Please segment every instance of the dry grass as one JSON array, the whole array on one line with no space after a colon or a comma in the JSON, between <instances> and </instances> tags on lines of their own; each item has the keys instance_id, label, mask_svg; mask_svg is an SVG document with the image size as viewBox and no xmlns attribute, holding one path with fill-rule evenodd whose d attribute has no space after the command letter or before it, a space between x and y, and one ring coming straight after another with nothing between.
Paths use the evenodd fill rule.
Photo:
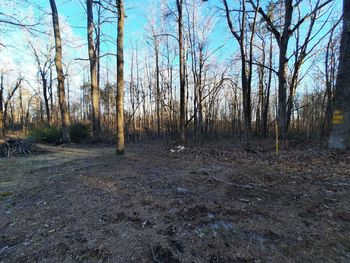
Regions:
<instances>
[{"instance_id":1,"label":"dry grass","mask_svg":"<svg viewBox=\"0 0 350 263\"><path fill-rule=\"evenodd\" d=\"M182 153L170 153L170 146L155 144L131 144L125 157L115 156L113 147L49 147L49 154L0 160L0 168L4 171L0 176L0 262L7 262L158 262L347 262L350 257L349 235L350 223L350 154L322 151L293 149L276 159L272 151L258 151L254 154L243 151L238 143L211 143L202 147L188 145Z\"/></svg>"}]
</instances>

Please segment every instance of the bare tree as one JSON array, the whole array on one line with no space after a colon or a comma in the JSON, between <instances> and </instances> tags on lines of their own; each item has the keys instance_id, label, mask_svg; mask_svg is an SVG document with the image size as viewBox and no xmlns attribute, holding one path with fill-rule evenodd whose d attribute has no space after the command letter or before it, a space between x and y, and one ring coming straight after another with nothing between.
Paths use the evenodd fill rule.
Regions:
<instances>
[{"instance_id":1,"label":"bare tree","mask_svg":"<svg viewBox=\"0 0 350 263\"><path fill-rule=\"evenodd\" d=\"M340 38L334 36L334 31L332 31L329 37L326 47L326 51L324 65L324 69L325 87L326 87L323 98L322 105L324 116L320 126L321 131L320 136L320 144L322 148L322 146L324 135L328 134L329 136L331 125L333 108L334 96L334 92L336 83L337 59L337 54L339 50L339 46L338 43Z\"/></svg>"},{"instance_id":2,"label":"bare tree","mask_svg":"<svg viewBox=\"0 0 350 263\"><path fill-rule=\"evenodd\" d=\"M125 17L123 0L116 0L116 2L118 13L118 24L117 47L117 137L116 154L124 154L125 150L124 133L124 101L123 103L124 97L124 56L123 52L124 46L124 21Z\"/></svg>"},{"instance_id":3,"label":"bare tree","mask_svg":"<svg viewBox=\"0 0 350 263\"><path fill-rule=\"evenodd\" d=\"M186 111L185 102L185 68L186 68L185 61L185 55L183 39L183 0L176 0L176 3L178 15L177 19L178 27L178 33L179 55L179 61L180 83L180 141L183 142L185 141L185 120L186 116L185 115Z\"/></svg>"},{"instance_id":4,"label":"bare tree","mask_svg":"<svg viewBox=\"0 0 350 263\"><path fill-rule=\"evenodd\" d=\"M322 2L318 0L315 6L311 11L306 13L304 16L299 18L297 22L293 25L293 12L298 8L302 1L297 1L297 3L293 5L293 0L284 0L282 4L284 9L283 18L283 23L280 27L273 18L273 13L271 12L267 13L257 4L252 0L249 0L254 10L258 11L265 22L269 31L273 34L279 48L278 67L277 75L278 77L278 122L282 139L282 147L286 149L287 145L288 119L287 89L288 67L288 63L289 59L287 55L290 40L292 36L300 27L306 21L324 7L334 0L329 0Z\"/></svg>"},{"instance_id":5,"label":"bare tree","mask_svg":"<svg viewBox=\"0 0 350 263\"><path fill-rule=\"evenodd\" d=\"M52 12L52 17L54 33L56 54L55 55L55 61L57 76L57 87L58 97L61 115L62 129L62 137L63 143L70 143L70 137L68 128L70 124L70 121L67 109L64 84L64 78L62 62L62 47L61 40L59 23L59 19L56 5L55 0L50 0L50 4Z\"/></svg>"},{"instance_id":6,"label":"bare tree","mask_svg":"<svg viewBox=\"0 0 350 263\"><path fill-rule=\"evenodd\" d=\"M160 77L159 58L159 39L155 34L153 38L154 44L155 59L156 65L155 64L156 72L156 104L157 124L157 132L158 136L160 135L161 131L161 117L160 110L161 106L160 101Z\"/></svg>"},{"instance_id":7,"label":"bare tree","mask_svg":"<svg viewBox=\"0 0 350 263\"><path fill-rule=\"evenodd\" d=\"M7 81L11 74L3 75L0 114L2 131L22 127L29 128L42 123L58 124L62 121L66 142L68 122L87 124L91 122L93 130L93 140L102 139L102 128L104 136L113 136L116 127L118 134L117 153L123 153L125 149L124 140L132 139L133 132L141 138L157 135L178 135L178 142L184 142L191 133L194 139L204 142L204 138L241 135L248 142L254 127L256 134L266 137L276 123L285 148L287 137L303 133L307 138L319 136L325 139L329 132L333 107L339 40L337 31L327 40L328 29L332 27L339 16L335 0L312 0L308 1L292 0L265 1L257 0L220 0L217 9L208 8L201 0L161 0L150 20L146 39L139 38L131 40L132 48L124 48L125 1L113 0L85 0L85 24L88 58L76 58L90 63L81 71L82 83L75 83L79 78L76 70L81 68L74 63L65 64L75 47L68 47L67 56L62 52L63 38L61 43L56 5L55 1L49 0L52 10L55 36L47 46L35 45L34 34L28 34L38 79L35 87L27 88L30 83L24 83L4 108L7 97L14 85L8 86ZM30 24L40 12L35 12L34 18L26 20L7 20L11 18L0 13L0 32L7 32L14 28L40 28ZM230 35L218 38L222 28L214 26L215 22L213 9L223 11L223 20ZM131 60L127 83L124 74L124 56L127 52ZM11 38L4 38L0 51L11 48L15 53L18 47L11 45ZM111 36L108 23L115 23L118 18L118 38ZM56 82L56 73L52 74L54 61L57 74L57 97L51 86ZM336 108L335 121L348 118ZM10 62L21 63L17 53ZM112 80L111 70L117 71L116 79ZM305 92L299 93L300 87L305 87ZM8 83L16 83L16 76ZM117 54L111 50L117 45ZM146 41L152 48L145 48ZM118 61L111 61L110 54ZM222 51L228 42L230 47ZM27 108L28 98L32 103ZM53 47L56 52L54 60ZM7 121L4 128L4 117ZM112 69L117 63L117 69ZM276 112L277 118L272 117Z\"/></svg>"},{"instance_id":8,"label":"bare tree","mask_svg":"<svg viewBox=\"0 0 350 263\"><path fill-rule=\"evenodd\" d=\"M242 92L244 119L246 138L247 144L249 144L249 139L251 131L251 120L252 116L251 101L252 70L253 62L253 45L256 26L257 15L257 11L254 12L254 16L253 20L250 25L251 29L251 33L250 38L247 34L247 12L245 0L240 2L240 8L238 11L239 19L239 28L237 32L234 26L231 17L231 10L228 4L227 0L223 0L226 18L229 29L232 34L238 43L240 52L241 64L241 78ZM249 46L248 51L246 50L246 46ZM249 42L246 43L247 38L249 38Z\"/></svg>"},{"instance_id":9,"label":"bare tree","mask_svg":"<svg viewBox=\"0 0 350 263\"><path fill-rule=\"evenodd\" d=\"M10 105L11 100L21 85L23 78L21 77L18 78L14 86L9 88L7 91L7 95L5 99L4 92L4 76L3 72L1 72L0 81L0 138L3 138L5 135L5 130L7 119L8 113L8 109Z\"/></svg>"},{"instance_id":10,"label":"bare tree","mask_svg":"<svg viewBox=\"0 0 350 263\"><path fill-rule=\"evenodd\" d=\"M47 124L50 124L51 118L50 113L49 96L50 98L49 91L49 87L50 83L48 83L48 79L48 75L52 65L53 60L52 59L51 55L54 48L51 44L48 46L46 52L45 51L43 62L39 54L44 52L38 52L36 47L35 47L31 41L29 41L29 44L33 52L37 65L39 74L41 79L43 91L43 95L45 106L47 120Z\"/></svg>"},{"instance_id":11,"label":"bare tree","mask_svg":"<svg viewBox=\"0 0 350 263\"><path fill-rule=\"evenodd\" d=\"M4 126L5 128L8 114L8 108L10 104L11 100L15 94L15 93L19 88L23 80L23 78L21 77L19 77L14 86L8 90L7 94L7 98L5 99L3 99L4 107L3 120Z\"/></svg>"},{"instance_id":12,"label":"bare tree","mask_svg":"<svg viewBox=\"0 0 350 263\"><path fill-rule=\"evenodd\" d=\"M186 3L187 19L188 19L187 26L187 32L190 52L191 68L193 79L193 116L187 121L186 126L193 118L194 128L194 137L197 141L202 139L203 125L203 98L204 80L205 68L211 55L212 55L224 45L219 47L211 53L208 52L209 36L212 30L212 15L201 15L201 7L203 6L197 4L198 0L193 0L192 4Z\"/></svg>"},{"instance_id":13,"label":"bare tree","mask_svg":"<svg viewBox=\"0 0 350 263\"><path fill-rule=\"evenodd\" d=\"M90 67L90 79L91 89L92 111L92 118L93 134L94 140L98 140L100 132L100 94L98 85L97 74L97 63L99 59L96 55L96 50L94 42L94 32L93 9L93 0L86 0L87 8L87 30L88 44L88 48Z\"/></svg>"}]
</instances>

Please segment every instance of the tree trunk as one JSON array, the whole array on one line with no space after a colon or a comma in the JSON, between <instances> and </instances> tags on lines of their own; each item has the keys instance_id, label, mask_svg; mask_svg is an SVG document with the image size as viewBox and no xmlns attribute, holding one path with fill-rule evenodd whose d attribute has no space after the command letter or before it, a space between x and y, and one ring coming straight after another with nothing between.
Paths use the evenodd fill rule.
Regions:
<instances>
[{"instance_id":1,"label":"tree trunk","mask_svg":"<svg viewBox=\"0 0 350 263\"><path fill-rule=\"evenodd\" d=\"M134 73L134 50L132 46L131 55L131 59L130 76L130 80L129 91L131 107L131 115L129 120L126 125L127 125L128 129L126 130L129 131L130 123L128 122L132 122L132 129L134 133L135 131L135 118L133 114L135 109L135 92ZM127 139L129 142L129 133L126 134L128 134Z\"/></svg>"},{"instance_id":2,"label":"tree trunk","mask_svg":"<svg viewBox=\"0 0 350 263\"><path fill-rule=\"evenodd\" d=\"M50 2L52 13L52 18L54 31L55 45L56 52L55 57L55 61L57 76L57 81L58 97L61 115L62 129L62 137L63 143L70 143L70 137L68 129L70 122L67 107L65 95L64 82L64 77L62 63L62 49L60 33L59 20L55 0L50 0Z\"/></svg>"},{"instance_id":3,"label":"tree trunk","mask_svg":"<svg viewBox=\"0 0 350 263\"><path fill-rule=\"evenodd\" d=\"M11 130L14 130L14 121L15 123L14 108L12 100L11 103L9 105L10 109L10 113L11 119L10 124Z\"/></svg>"},{"instance_id":4,"label":"tree trunk","mask_svg":"<svg viewBox=\"0 0 350 263\"><path fill-rule=\"evenodd\" d=\"M288 61L286 57L287 50L288 46L288 40L282 37L282 41L279 44L279 48L280 52L279 56L278 79L278 123L280 131L282 138L282 148L286 150L287 144L287 115L286 111L287 101L287 79Z\"/></svg>"},{"instance_id":5,"label":"tree trunk","mask_svg":"<svg viewBox=\"0 0 350 263\"><path fill-rule=\"evenodd\" d=\"M202 47L200 47L199 52L199 72L197 80L197 90L196 94L197 98L197 113L198 117L197 124L196 130L197 128L197 134L196 139L201 141L202 139L202 129L203 115L202 88L202 77L204 65L203 52Z\"/></svg>"},{"instance_id":6,"label":"tree trunk","mask_svg":"<svg viewBox=\"0 0 350 263\"><path fill-rule=\"evenodd\" d=\"M96 52L94 44L94 32L93 9L93 0L87 0L87 28L88 44L88 48L90 67L91 94L92 112L92 120L93 136L95 141L99 141L100 129L100 102L97 78L97 62L98 58L96 56Z\"/></svg>"},{"instance_id":7,"label":"tree trunk","mask_svg":"<svg viewBox=\"0 0 350 263\"><path fill-rule=\"evenodd\" d=\"M346 0L343 0L343 28L341 40L340 51L340 56L338 70L337 81L335 91L335 99L333 116L332 123L332 128L329 140L329 148L338 149L346 149L349 145L350 119L350 83L348 78L350 75L350 1Z\"/></svg>"},{"instance_id":8,"label":"tree trunk","mask_svg":"<svg viewBox=\"0 0 350 263\"><path fill-rule=\"evenodd\" d=\"M49 102L48 93L47 80L45 75L43 74L41 74L43 87L43 94L45 106L47 120L47 124L50 124L50 119L51 121L50 115L50 111Z\"/></svg>"},{"instance_id":9,"label":"tree trunk","mask_svg":"<svg viewBox=\"0 0 350 263\"><path fill-rule=\"evenodd\" d=\"M200 52L200 72L198 80L199 81L198 86L198 138L202 143L203 127L203 88L202 79L203 65L204 67L202 60L203 62L203 56L201 50Z\"/></svg>"},{"instance_id":10,"label":"tree trunk","mask_svg":"<svg viewBox=\"0 0 350 263\"><path fill-rule=\"evenodd\" d=\"M157 118L157 132L158 136L160 135L161 131L161 125L160 106L160 83L159 76L160 72L159 65L159 44L157 36L154 36L154 42L156 66L156 104L157 110L156 108Z\"/></svg>"},{"instance_id":11,"label":"tree trunk","mask_svg":"<svg viewBox=\"0 0 350 263\"><path fill-rule=\"evenodd\" d=\"M125 150L124 133L124 108L123 104L124 96L124 57L123 53L124 31L124 11L123 0L117 0L116 3L118 10L118 24L117 47L117 139L116 154L124 154Z\"/></svg>"},{"instance_id":12,"label":"tree trunk","mask_svg":"<svg viewBox=\"0 0 350 263\"><path fill-rule=\"evenodd\" d=\"M268 78L268 82L266 88L265 99L263 108L262 119L262 135L265 139L267 137L268 133L268 116L269 108L270 94L272 79L272 72L273 71L269 70ZM273 64L273 52L272 37L272 33L270 37L269 57L269 67L272 68Z\"/></svg>"},{"instance_id":13,"label":"tree trunk","mask_svg":"<svg viewBox=\"0 0 350 263\"><path fill-rule=\"evenodd\" d=\"M3 74L1 74L0 85L0 139L2 139L5 135L4 128L3 111Z\"/></svg>"},{"instance_id":14,"label":"tree trunk","mask_svg":"<svg viewBox=\"0 0 350 263\"><path fill-rule=\"evenodd\" d=\"M185 111L186 113L185 104L185 57L183 45L183 0L177 0L178 22L178 31L179 53L179 61L180 83L180 141L183 142L185 141Z\"/></svg>"},{"instance_id":15,"label":"tree trunk","mask_svg":"<svg viewBox=\"0 0 350 263\"><path fill-rule=\"evenodd\" d=\"M258 71L258 79L259 77L258 86L259 87L258 94L258 102L256 110L256 134L261 134L262 132L262 117L264 109L264 70L263 66L259 66ZM263 54L263 62L261 63L264 63L265 59Z\"/></svg>"},{"instance_id":16,"label":"tree trunk","mask_svg":"<svg viewBox=\"0 0 350 263\"><path fill-rule=\"evenodd\" d=\"M331 118L333 102L333 93L334 87L333 82L334 84L335 68L334 64L335 58L334 60L333 43L333 32L332 32L329 38L329 40L327 46L325 60L325 76L326 88L324 96L324 101L325 109L324 118L321 125L321 128L320 143L322 147L322 142L325 134L329 135L330 131L331 123Z\"/></svg>"},{"instance_id":17,"label":"tree trunk","mask_svg":"<svg viewBox=\"0 0 350 263\"><path fill-rule=\"evenodd\" d=\"M54 108L53 101L53 96L52 81L53 81L52 74L52 68L50 65L50 75L49 90L50 106L51 118L50 123L54 122L54 117L52 116L54 116L53 112Z\"/></svg>"},{"instance_id":18,"label":"tree trunk","mask_svg":"<svg viewBox=\"0 0 350 263\"><path fill-rule=\"evenodd\" d=\"M20 86L19 94L19 98L20 114L20 123L22 131L24 131L24 115L23 100L22 88Z\"/></svg>"},{"instance_id":19,"label":"tree trunk","mask_svg":"<svg viewBox=\"0 0 350 263\"><path fill-rule=\"evenodd\" d=\"M241 60L241 74L242 96L243 107L244 125L245 130L246 142L248 147L251 134L251 121L252 117L251 108L251 88L253 57L253 46L257 13L255 10L254 19L252 25L250 40L250 43L246 44L246 15L247 17L245 1L241 1L241 7L242 11L239 26L240 26L238 32L235 30L232 22L230 13L231 11L227 2L227 0L224 0L223 2L225 10L227 23L230 30L232 34L239 44ZM247 46L250 48L247 56L246 51ZM248 61L248 67L246 66Z\"/></svg>"}]
</instances>

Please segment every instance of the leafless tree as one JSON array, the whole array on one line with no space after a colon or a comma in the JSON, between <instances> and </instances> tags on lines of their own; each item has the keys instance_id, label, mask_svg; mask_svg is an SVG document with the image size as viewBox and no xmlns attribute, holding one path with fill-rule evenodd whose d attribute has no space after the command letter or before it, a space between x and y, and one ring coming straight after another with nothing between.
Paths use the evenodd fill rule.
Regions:
<instances>
[{"instance_id":1,"label":"leafless tree","mask_svg":"<svg viewBox=\"0 0 350 263\"><path fill-rule=\"evenodd\" d=\"M96 54L96 49L94 41L94 29L93 6L93 0L86 0L87 8L87 30L88 44L88 48L90 67L90 80L91 86L92 118L93 134L94 140L98 140L100 132L100 95L98 82L97 75L97 64L99 59Z\"/></svg>"},{"instance_id":2,"label":"leafless tree","mask_svg":"<svg viewBox=\"0 0 350 263\"><path fill-rule=\"evenodd\" d=\"M33 51L34 57L36 61L38 69L38 73L40 76L42 84L43 92L44 104L45 102L46 118L47 124L50 124L51 118L50 111L49 98L50 100L49 87L51 85L49 77L49 72L51 71L51 67L53 62L52 56L52 52L54 48L51 44L47 46L47 50L45 52L41 52L39 53L37 49L31 41L29 41L29 45Z\"/></svg>"},{"instance_id":3,"label":"leafless tree","mask_svg":"<svg viewBox=\"0 0 350 263\"><path fill-rule=\"evenodd\" d=\"M239 28L237 31L234 27L231 17L231 10L228 4L227 0L223 0L227 23L230 31L238 43L240 52L241 64L241 76L242 92L244 119L245 128L247 144L249 144L249 139L251 132L251 120L252 116L251 101L252 70L253 64L253 46L256 27L257 15L257 10L255 10L253 18L250 25L247 25L247 9L245 0L240 1L240 7L238 11L239 23ZM247 27L249 26L251 31L250 36L247 35ZM248 51L246 48L247 44L249 46ZM246 43L247 38L249 38L249 42ZM257 4L259 5L259 0Z\"/></svg>"},{"instance_id":4,"label":"leafless tree","mask_svg":"<svg viewBox=\"0 0 350 263\"><path fill-rule=\"evenodd\" d=\"M55 0L50 0L50 4L52 12L52 17L54 34L55 42L55 48L56 52L55 57L55 61L57 76L57 80L58 84L57 85L59 105L61 114L62 132L62 139L64 143L70 143L70 137L68 127L69 129L70 121L67 106L65 93L64 82L64 78L62 62L62 46L60 32L59 19L56 5Z\"/></svg>"},{"instance_id":5,"label":"leafless tree","mask_svg":"<svg viewBox=\"0 0 350 263\"><path fill-rule=\"evenodd\" d=\"M268 14L254 0L249 0L254 10L258 11L267 26L268 30L270 30L274 36L279 48L278 71L277 70L278 82L278 120L280 131L282 138L282 147L286 149L287 145L288 119L288 110L287 95L288 63L289 59L287 55L290 39L305 21L315 16L317 12L332 2L334 0L329 0L321 2L321 0L317 1L314 7L302 17L300 17L296 23L292 24L293 20L293 14L302 2L303 1L298 1L295 5L292 0L283 0L283 23L280 27L277 23L278 20L273 18L273 10L270 10ZM311 34L312 28L313 26L311 21L309 33L306 38Z\"/></svg>"},{"instance_id":6,"label":"leafless tree","mask_svg":"<svg viewBox=\"0 0 350 263\"><path fill-rule=\"evenodd\" d=\"M116 2L118 13L118 25L117 48L117 143L116 150L117 154L124 154L125 150L124 129L124 102L123 104L124 96L124 51L123 53L124 47L124 21L125 17L123 0L116 0Z\"/></svg>"}]
</instances>

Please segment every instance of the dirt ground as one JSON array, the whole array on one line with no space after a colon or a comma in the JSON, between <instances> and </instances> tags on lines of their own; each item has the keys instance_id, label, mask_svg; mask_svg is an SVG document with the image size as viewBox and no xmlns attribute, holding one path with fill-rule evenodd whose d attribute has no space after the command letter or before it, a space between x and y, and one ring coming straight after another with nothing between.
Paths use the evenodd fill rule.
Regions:
<instances>
[{"instance_id":1,"label":"dirt ground","mask_svg":"<svg viewBox=\"0 0 350 263\"><path fill-rule=\"evenodd\" d=\"M255 144L255 151L246 151L237 141L212 142L204 146L186 145L182 152L172 152L173 145L158 142L148 143L136 143L129 145L125 156L116 156L112 146L82 146L46 147L49 153L0 160L0 262L320 262L350 262L350 152L335 152L315 149L304 145L295 146L277 158L270 143Z\"/></svg>"}]
</instances>

